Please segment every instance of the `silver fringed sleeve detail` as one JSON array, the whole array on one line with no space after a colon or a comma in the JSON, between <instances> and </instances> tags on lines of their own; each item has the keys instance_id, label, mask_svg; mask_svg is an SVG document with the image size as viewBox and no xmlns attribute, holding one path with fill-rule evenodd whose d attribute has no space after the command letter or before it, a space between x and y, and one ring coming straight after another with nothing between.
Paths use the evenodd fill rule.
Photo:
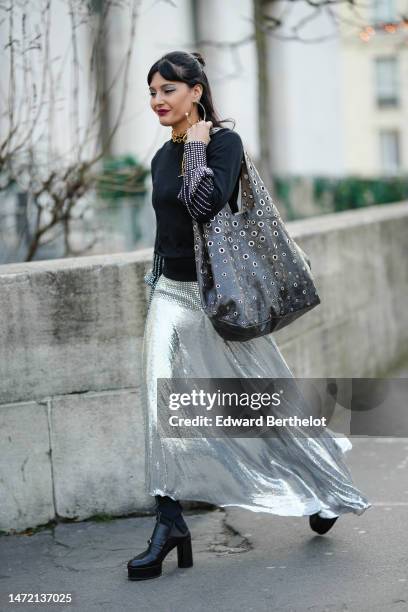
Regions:
<instances>
[{"instance_id":1,"label":"silver fringed sleeve detail","mask_svg":"<svg viewBox=\"0 0 408 612\"><path fill-rule=\"evenodd\" d=\"M214 184L213 180L214 174L213 170L207 166L206 151L206 144L201 141L191 141L184 144L185 166L185 172L182 187L178 195L178 199L184 203L192 217L198 221L204 221L211 212L210 195L214 188Z\"/></svg>"},{"instance_id":2,"label":"silver fringed sleeve detail","mask_svg":"<svg viewBox=\"0 0 408 612\"><path fill-rule=\"evenodd\" d=\"M149 308L155 287L162 273L164 261L164 257L155 252L154 254L152 268L144 277L144 283L152 287L149 296L148 308Z\"/></svg>"}]
</instances>

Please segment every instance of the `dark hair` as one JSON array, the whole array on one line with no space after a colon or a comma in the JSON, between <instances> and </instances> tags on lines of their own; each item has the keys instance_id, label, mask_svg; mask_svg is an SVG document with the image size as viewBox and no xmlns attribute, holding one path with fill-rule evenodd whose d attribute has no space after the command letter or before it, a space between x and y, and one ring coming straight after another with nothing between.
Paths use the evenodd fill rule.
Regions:
<instances>
[{"instance_id":1,"label":"dark hair","mask_svg":"<svg viewBox=\"0 0 408 612\"><path fill-rule=\"evenodd\" d=\"M211 89L206 75L204 71L205 62L201 54L197 52L190 53L182 51L174 51L166 54L154 63L150 69L147 78L149 87L155 73L158 71L163 78L173 81L178 81L186 83L191 88L196 84L200 84L204 87L200 100L206 111L206 120L211 121L214 127L222 127L221 124L227 122L231 122L235 125L235 120L230 118L226 119L221 119L215 109L213 103ZM204 119L203 110L199 104L197 104L198 113L201 119Z\"/></svg>"}]
</instances>

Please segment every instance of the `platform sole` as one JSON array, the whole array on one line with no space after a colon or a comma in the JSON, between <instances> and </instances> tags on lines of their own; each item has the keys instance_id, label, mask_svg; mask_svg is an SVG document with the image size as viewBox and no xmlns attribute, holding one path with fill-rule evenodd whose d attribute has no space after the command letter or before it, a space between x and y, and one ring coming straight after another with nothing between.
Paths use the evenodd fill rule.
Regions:
<instances>
[{"instance_id":1,"label":"platform sole","mask_svg":"<svg viewBox=\"0 0 408 612\"><path fill-rule=\"evenodd\" d=\"M162 564L145 568L128 568L128 578L131 580L143 580L150 579L158 577L162 575Z\"/></svg>"}]
</instances>

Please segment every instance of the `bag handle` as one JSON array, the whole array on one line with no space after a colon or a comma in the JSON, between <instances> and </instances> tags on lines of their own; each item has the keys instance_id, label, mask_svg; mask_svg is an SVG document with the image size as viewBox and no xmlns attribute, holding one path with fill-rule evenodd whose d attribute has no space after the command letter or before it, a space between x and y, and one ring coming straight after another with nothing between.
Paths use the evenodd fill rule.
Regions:
<instances>
[{"instance_id":1,"label":"bag handle","mask_svg":"<svg viewBox=\"0 0 408 612\"><path fill-rule=\"evenodd\" d=\"M247 164L247 159L252 162L246 149L244 147L243 154L241 164L241 168L239 182L239 189L237 199L238 204L239 202L239 211L236 213L232 213L233 215L237 215L247 211L254 207L254 198L252 198L252 204L245 204L245 201L242 196L243 192L248 192L248 188L252 194L252 188L249 180L243 178L245 174L249 175ZM210 135L222 129L223 128L217 127L213 127L209 131ZM251 198L247 198L247 202L249 202ZM244 181L247 181L247 185L244 184Z\"/></svg>"},{"instance_id":2,"label":"bag handle","mask_svg":"<svg viewBox=\"0 0 408 612\"><path fill-rule=\"evenodd\" d=\"M255 198L253 197L252 186L250 180L248 165L248 160L253 165L248 153L246 149L244 148L243 156L241 164L240 185L239 196L241 205L239 214L246 212L252 209L255 205ZM248 197L251 193L252 198ZM245 178L246 175L249 178Z\"/></svg>"}]
</instances>

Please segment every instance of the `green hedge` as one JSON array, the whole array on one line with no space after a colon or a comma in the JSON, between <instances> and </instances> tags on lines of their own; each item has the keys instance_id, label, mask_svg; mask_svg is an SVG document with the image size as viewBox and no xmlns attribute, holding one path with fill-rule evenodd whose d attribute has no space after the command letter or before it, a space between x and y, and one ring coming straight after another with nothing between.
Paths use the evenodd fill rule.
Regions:
<instances>
[{"instance_id":1,"label":"green hedge","mask_svg":"<svg viewBox=\"0 0 408 612\"><path fill-rule=\"evenodd\" d=\"M344 179L340 179L314 178L314 196L317 203L320 202L325 192L331 194L335 212L350 209L360 208L377 204L384 204L408 199L408 177L389 177L370 179L351 176Z\"/></svg>"},{"instance_id":2,"label":"green hedge","mask_svg":"<svg viewBox=\"0 0 408 612\"><path fill-rule=\"evenodd\" d=\"M355 176L343 178L313 177L313 198L317 209L327 212L336 212L379 204L384 204L408 200L408 176L396 177L380 177L372 179ZM295 219L297 216L291 193L294 186L306 180L305 177L294 177L288 178L274 177L274 183L277 200L286 208L287 219Z\"/></svg>"},{"instance_id":3,"label":"green hedge","mask_svg":"<svg viewBox=\"0 0 408 612\"><path fill-rule=\"evenodd\" d=\"M146 193L145 181L146 177L151 171L141 164L134 156L128 155L105 158L103 161L103 171L97 176L96 186L98 197L105 199L114 200L126 197L133 197Z\"/></svg>"}]
</instances>

